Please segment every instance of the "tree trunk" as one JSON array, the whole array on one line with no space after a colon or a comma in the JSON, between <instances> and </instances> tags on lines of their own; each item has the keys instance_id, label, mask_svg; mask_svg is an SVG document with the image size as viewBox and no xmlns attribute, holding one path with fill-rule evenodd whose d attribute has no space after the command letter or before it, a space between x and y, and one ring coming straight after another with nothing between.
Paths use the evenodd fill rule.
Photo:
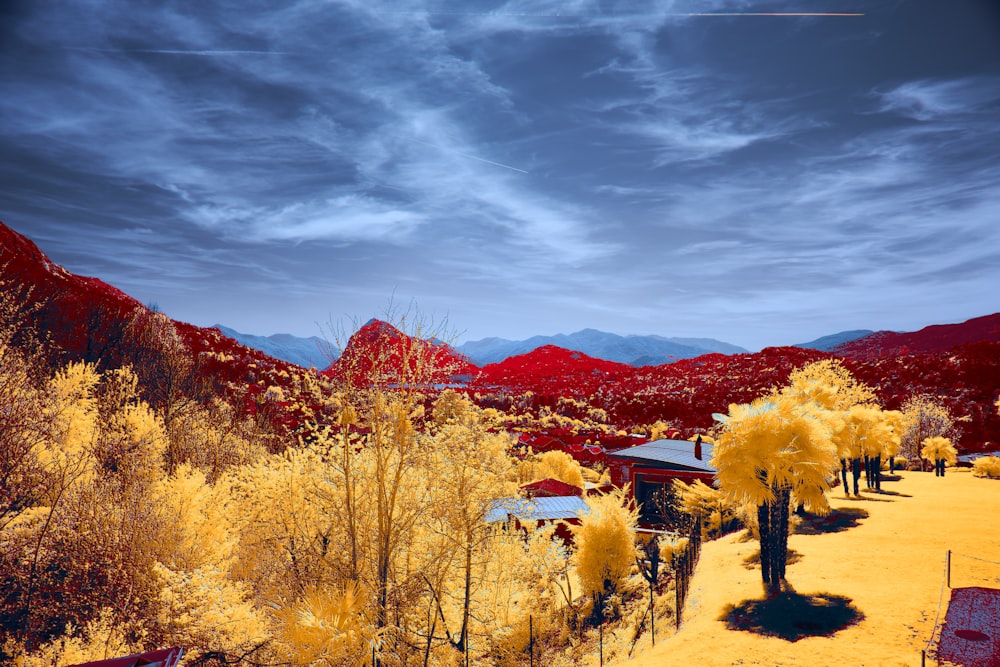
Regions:
<instances>
[{"instance_id":1,"label":"tree trunk","mask_svg":"<svg viewBox=\"0 0 1000 667\"><path fill-rule=\"evenodd\" d=\"M872 467L873 471L874 486L877 491L881 491L881 455L873 457Z\"/></svg>"},{"instance_id":2,"label":"tree trunk","mask_svg":"<svg viewBox=\"0 0 1000 667\"><path fill-rule=\"evenodd\" d=\"M789 518L790 510L790 489L786 487L778 491L776 538L777 549L771 560L775 568L775 580L779 586L785 580L788 546Z\"/></svg>"},{"instance_id":3,"label":"tree trunk","mask_svg":"<svg viewBox=\"0 0 1000 667\"><path fill-rule=\"evenodd\" d=\"M772 597L780 592L785 578L788 546L788 536L791 488L774 489L775 499L769 504L765 503L758 507L758 521L759 525L761 573L767 596Z\"/></svg>"},{"instance_id":4,"label":"tree trunk","mask_svg":"<svg viewBox=\"0 0 1000 667\"><path fill-rule=\"evenodd\" d=\"M770 596L772 590L771 581L771 506L766 503L763 503L757 507L757 531L760 537L760 575L764 582L764 588Z\"/></svg>"},{"instance_id":5,"label":"tree trunk","mask_svg":"<svg viewBox=\"0 0 1000 667\"><path fill-rule=\"evenodd\" d=\"M458 646L456 647L461 651L466 651L468 644L469 622L470 616L472 581L472 540L471 536L467 536L466 549L465 547L463 615Z\"/></svg>"}]
</instances>

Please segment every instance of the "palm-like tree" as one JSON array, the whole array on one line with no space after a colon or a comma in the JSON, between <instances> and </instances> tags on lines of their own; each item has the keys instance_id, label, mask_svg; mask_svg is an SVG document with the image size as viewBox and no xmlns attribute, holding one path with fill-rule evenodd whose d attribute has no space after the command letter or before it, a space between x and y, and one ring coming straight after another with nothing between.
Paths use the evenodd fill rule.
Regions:
<instances>
[{"instance_id":1,"label":"palm-like tree","mask_svg":"<svg viewBox=\"0 0 1000 667\"><path fill-rule=\"evenodd\" d=\"M751 521L755 512L760 543L762 579L768 596L779 593L785 578L789 514L792 499L818 513L828 513L829 507L825 494L837 465L836 449L831 440L830 422L813 404L792 396L776 394L749 404L731 405L728 415L715 415L722 427L715 446L712 465L716 466L718 487L734 502L746 508Z\"/></svg>"}]
</instances>

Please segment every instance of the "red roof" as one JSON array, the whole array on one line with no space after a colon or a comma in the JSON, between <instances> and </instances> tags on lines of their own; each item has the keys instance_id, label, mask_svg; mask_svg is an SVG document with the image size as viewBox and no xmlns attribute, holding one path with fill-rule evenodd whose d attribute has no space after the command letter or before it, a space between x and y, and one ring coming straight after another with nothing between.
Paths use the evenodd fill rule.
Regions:
<instances>
[{"instance_id":1,"label":"red roof","mask_svg":"<svg viewBox=\"0 0 1000 667\"><path fill-rule=\"evenodd\" d=\"M582 496L582 489L556 479L548 478L524 485L520 488L526 491L529 497L540 496L562 497L569 496Z\"/></svg>"},{"instance_id":2,"label":"red roof","mask_svg":"<svg viewBox=\"0 0 1000 667\"><path fill-rule=\"evenodd\" d=\"M177 647L123 657L77 664L68 667L175 667L178 663L183 654L183 649Z\"/></svg>"}]
</instances>

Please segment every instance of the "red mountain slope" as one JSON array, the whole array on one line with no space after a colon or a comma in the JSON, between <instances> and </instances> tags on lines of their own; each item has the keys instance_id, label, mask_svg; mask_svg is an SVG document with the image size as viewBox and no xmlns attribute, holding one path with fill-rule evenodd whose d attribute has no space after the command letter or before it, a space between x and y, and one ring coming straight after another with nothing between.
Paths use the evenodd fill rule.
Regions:
<instances>
[{"instance_id":1,"label":"red mountain slope","mask_svg":"<svg viewBox=\"0 0 1000 667\"><path fill-rule=\"evenodd\" d=\"M1000 342L1000 312L995 314L974 318L958 324L932 325L915 332L900 332L880 331L841 345L832 351L839 356L861 359L889 357L905 354L945 352L960 345L984 341Z\"/></svg>"},{"instance_id":2,"label":"red mountain slope","mask_svg":"<svg viewBox=\"0 0 1000 667\"><path fill-rule=\"evenodd\" d=\"M351 336L342 354L323 374L329 377L359 383L366 383L375 378L388 385L409 381L421 383L447 383L468 379L476 375L479 369L451 347L441 342L421 340L407 335L392 325L376 319L372 319Z\"/></svg>"},{"instance_id":3,"label":"red mountain slope","mask_svg":"<svg viewBox=\"0 0 1000 667\"><path fill-rule=\"evenodd\" d=\"M52 261L31 241L0 222L0 279L3 289L15 293L24 302L32 323L45 340L53 367L74 361L95 362L101 370L148 358L148 351L139 350L130 325L137 320L150 319L151 314L148 308L122 291L95 278L74 275ZM294 385L293 377L300 369L257 350L245 346L213 329L167 320L179 337L184 349L180 350L194 365L200 384L220 393L239 393L245 409L254 410L268 387L280 387L288 392ZM276 409L277 422L288 422L288 416Z\"/></svg>"},{"instance_id":4,"label":"red mountain slope","mask_svg":"<svg viewBox=\"0 0 1000 667\"><path fill-rule=\"evenodd\" d=\"M625 364L597 359L578 352L551 345L546 345L525 354L507 358L502 362L486 365L474 385L481 388L500 387L515 391L532 391L539 394L549 394L570 397L588 397L601 386L619 381L633 372L634 368Z\"/></svg>"}]
</instances>

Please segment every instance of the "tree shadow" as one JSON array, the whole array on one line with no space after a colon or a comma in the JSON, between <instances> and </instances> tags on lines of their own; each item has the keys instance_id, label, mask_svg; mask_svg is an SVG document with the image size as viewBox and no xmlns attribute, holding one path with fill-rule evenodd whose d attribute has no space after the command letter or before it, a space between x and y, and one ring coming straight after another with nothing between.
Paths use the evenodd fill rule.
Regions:
<instances>
[{"instance_id":1,"label":"tree shadow","mask_svg":"<svg viewBox=\"0 0 1000 667\"><path fill-rule=\"evenodd\" d=\"M913 496L912 495L899 492L895 491L891 491L883 489L865 489L864 492L867 493L879 495L883 495L900 497L904 497L908 498Z\"/></svg>"},{"instance_id":2,"label":"tree shadow","mask_svg":"<svg viewBox=\"0 0 1000 667\"><path fill-rule=\"evenodd\" d=\"M841 509L833 509L826 517L808 513L799 516L800 520L798 524L794 529L794 534L813 535L840 532L857 526L861 520L869 517L869 512L865 509L849 507Z\"/></svg>"},{"instance_id":3,"label":"tree shadow","mask_svg":"<svg viewBox=\"0 0 1000 667\"><path fill-rule=\"evenodd\" d=\"M845 628L858 623L864 619L864 614L854 606L849 598L825 593L802 595L790 590L780 593L769 599L746 600L736 605L728 605L719 620L724 621L728 629L744 631L780 638L793 643L805 637L830 636Z\"/></svg>"},{"instance_id":4,"label":"tree shadow","mask_svg":"<svg viewBox=\"0 0 1000 667\"><path fill-rule=\"evenodd\" d=\"M759 549L743 559L743 567L749 570L752 570L760 567L760 551ZM793 549L788 549L786 564L789 565L799 562L802 558L801 554Z\"/></svg>"},{"instance_id":5,"label":"tree shadow","mask_svg":"<svg viewBox=\"0 0 1000 667\"><path fill-rule=\"evenodd\" d=\"M880 498L863 495L847 495L845 498L852 501L881 502L895 502L895 500L891 498ZM863 490L867 493L877 493L875 490ZM892 494L886 493L882 495L894 495Z\"/></svg>"}]
</instances>

